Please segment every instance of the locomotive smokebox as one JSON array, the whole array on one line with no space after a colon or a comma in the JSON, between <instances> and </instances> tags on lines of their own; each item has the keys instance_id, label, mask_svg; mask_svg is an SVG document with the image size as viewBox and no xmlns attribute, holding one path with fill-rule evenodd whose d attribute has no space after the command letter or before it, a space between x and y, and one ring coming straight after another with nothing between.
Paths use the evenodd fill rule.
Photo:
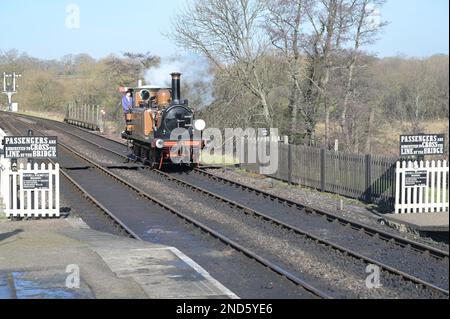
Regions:
<instances>
[{"instance_id":1,"label":"locomotive smokebox","mask_svg":"<svg viewBox=\"0 0 450 319\"><path fill-rule=\"evenodd\" d=\"M180 103L181 97L181 86L180 82L181 76L182 74L178 72L173 72L175 73L171 73L172 79L172 102L175 103Z\"/></svg>"}]
</instances>

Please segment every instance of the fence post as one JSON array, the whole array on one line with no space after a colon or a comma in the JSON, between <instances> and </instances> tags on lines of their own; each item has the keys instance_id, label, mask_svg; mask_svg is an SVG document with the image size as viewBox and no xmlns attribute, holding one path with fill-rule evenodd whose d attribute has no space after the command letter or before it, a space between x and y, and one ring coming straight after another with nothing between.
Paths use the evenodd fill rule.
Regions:
<instances>
[{"instance_id":1,"label":"fence post","mask_svg":"<svg viewBox=\"0 0 450 319\"><path fill-rule=\"evenodd\" d=\"M291 185L292 185L292 146L289 142L288 147L288 184Z\"/></svg>"},{"instance_id":2,"label":"fence post","mask_svg":"<svg viewBox=\"0 0 450 319\"><path fill-rule=\"evenodd\" d=\"M99 130L100 130L99 112L99 107L97 104L96 109L96 114L95 121L96 129Z\"/></svg>"},{"instance_id":3,"label":"fence post","mask_svg":"<svg viewBox=\"0 0 450 319\"><path fill-rule=\"evenodd\" d=\"M326 153L325 149L321 149L320 152L320 168L321 166L320 173L320 179L321 191L324 192L325 192L325 173L326 175L325 168L325 161Z\"/></svg>"},{"instance_id":4,"label":"fence post","mask_svg":"<svg viewBox=\"0 0 450 319\"><path fill-rule=\"evenodd\" d=\"M403 185L401 185L401 181L400 177L402 172L401 168L401 162L397 161L396 165L395 176L395 196L394 200L395 204L394 205L395 209L395 213L397 214L401 213L401 205L403 204L400 200L400 189L403 193Z\"/></svg>"},{"instance_id":5,"label":"fence post","mask_svg":"<svg viewBox=\"0 0 450 319\"><path fill-rule=\"evenodd\" d=\"M367 202L371 202L372 198L372 181L371 174L372 156L368 153L365 157L365 201Z\"/></svg>"},{"instance_id":6,"label":"fence post","mask_svg":"<svg viewBox=\"0 0 450 319\"><path fill-rule=\"evenodd\" d=\"M106 127L105 123L106 121L106 113L103 109L101 112L101 132L103 133L105 131Z\"/></svg>"}]
</instances>

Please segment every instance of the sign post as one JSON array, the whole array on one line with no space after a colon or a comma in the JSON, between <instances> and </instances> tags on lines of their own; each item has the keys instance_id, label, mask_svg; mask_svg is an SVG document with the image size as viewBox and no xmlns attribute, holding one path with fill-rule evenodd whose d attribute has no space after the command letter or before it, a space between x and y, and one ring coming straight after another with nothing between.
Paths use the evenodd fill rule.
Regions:
<instances>
[{"instance_id":1,"label":"sign post","mask_svg":"<svg viewBox=\"0 0 450 319\"><path fill-rule=\"evenodd\" d=\"M2 93L8 96L8 111L13 112L14 112L14 110L18 109L18 107L17 103L13 103L12 100L13 94L14 96L17 92L17 88L18 88L16 81L17 83L17 78L19 78L23 76L20 74L16 74L15 72L12 74L6 74L4 71L3 76L3 89Z\"/></svg>"},{"instance_id":2,"label":"sign post","mask_svg":"<svg viewBox=\"0 0 450 319\"><path fill-rule=\"evenodd\" d=\"M41 160L44 162L49 159L57 159L58 155L58 150L57 137L38 136L34 136L33 132L29 131L27 136L4 136L3 141L4 158L10 160L11 166L2 173L2 180L4 175L6 181L11 181L11 183L2 183L2 194L5 189L7 205L6 214L10 217L24 217L49 216L60 217L59 180L59 164L54 165L51 163L38 165L34 160ZM27 160L28 162L25 166L21 163L17 162L21 160ZM25 204L22 199L26 199Z\"/></svg>"},{"instance_id":3,"label":"sign post","mask_svg":"<svg viewBox=\"0 0 450 319\"><path fill-rule=\"evenodd\" d=\"M448 209L448 197L446 196L448 167L447 161L425 161L425 156L432 156L445 155L445 134L418 134L416 135L404 135L400 136L400 155L402 160L397 162L396 173L396 188L395 209L396 213L440 212Z\"/></svg>"}]
</instances>

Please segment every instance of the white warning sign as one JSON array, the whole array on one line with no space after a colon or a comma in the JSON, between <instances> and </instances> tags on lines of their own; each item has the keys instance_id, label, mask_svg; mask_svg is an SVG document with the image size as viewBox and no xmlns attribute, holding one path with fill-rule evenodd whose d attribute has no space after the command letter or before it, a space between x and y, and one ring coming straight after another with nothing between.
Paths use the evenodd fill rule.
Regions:
<instances>
[{"instance_id":1,"label":"white warning sign","mask_svg":"<svg viewBox=\"0 0 450 319\"><path fill-rule=\"evenodd\" d=\"M5 158L18 159L22 158L29 159L46 159L48 158L53 159L57 159L57 137L46 137L30 136L24 137L6 136L3 141L4 147L4 154Z\"/></svg>"}]
</instances>

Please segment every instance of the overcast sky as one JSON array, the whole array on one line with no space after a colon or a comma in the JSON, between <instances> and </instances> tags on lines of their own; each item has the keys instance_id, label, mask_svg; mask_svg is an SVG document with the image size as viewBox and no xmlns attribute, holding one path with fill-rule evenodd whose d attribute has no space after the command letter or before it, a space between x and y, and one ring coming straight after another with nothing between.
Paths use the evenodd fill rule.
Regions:
<instances>
[{"instance_id":1,"label":"overcast sky","mask_svg":"<svg viewBox=\"0 0 450 319\"><path fill-rule=\"evenodd\" d=\"M60 0L0 0L0 50L5 51L14 48L36 57L49 59L62 57L67 54L87 53L96 58L103 57L111 53L120 53L126 51L144 52L148 51L161 56L171 56L177 49L174 44L163 37L162 32L167 31L177 9L184 4L186 0L77 0L68 1ZM449 0L388 0L382 11L382 19L390 22L377 43L368 49L382 57L400 54L423 57L439 53L449 54ZM80 28L67 28L76 20L71 19L66 11L71 3L80 9Z\"/></svg>"}]
</instances>

